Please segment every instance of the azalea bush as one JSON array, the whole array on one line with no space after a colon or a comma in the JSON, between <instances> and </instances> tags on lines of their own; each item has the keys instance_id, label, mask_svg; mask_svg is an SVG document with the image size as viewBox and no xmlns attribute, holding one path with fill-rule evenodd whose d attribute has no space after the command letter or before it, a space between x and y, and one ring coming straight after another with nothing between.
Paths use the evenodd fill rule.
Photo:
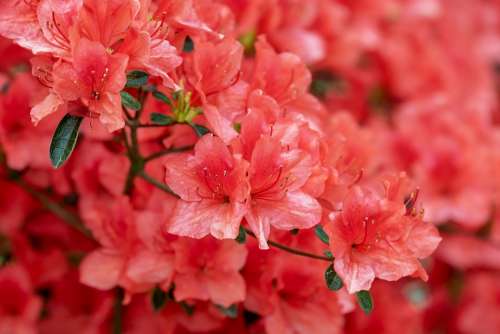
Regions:
<instances>
[{"instance_id":1,"label":"azalea bush","mask_svg":"<svg viewBox=\"0 0 500 334\"><path fill-rule=\"evenodd\" d=\"M207 0L1 0L0 5L0 305L0 334L49 333L264 333L273 334L350 333L497 333L500 326L500 148L500 2L495 0L356 0L263 1Z\"/></svg>"}]
</instances>

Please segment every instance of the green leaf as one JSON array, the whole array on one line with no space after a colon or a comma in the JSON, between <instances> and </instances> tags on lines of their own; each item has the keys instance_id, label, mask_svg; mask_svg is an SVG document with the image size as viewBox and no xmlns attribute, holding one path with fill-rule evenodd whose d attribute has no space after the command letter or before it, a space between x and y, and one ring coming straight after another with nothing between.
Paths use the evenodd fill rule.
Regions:
<instances>
[{"instance_id":1,"label":"green leaf","mask_svg":"<svg viewBox=\"0 0 500 334\"><path fill-rule=\"evenodd\" d=\"M315 233L318 238L323 242L328 245L329 245L329 238L325 231L324 230L321 225L316 225L315 229Z\"/></svg>"},{"instance_id":2,"label":"green leaf","mask_svg":"<svg viewBox=\"0 0 500 334\"><path fill-rule=\"evenodd\" d=\"M335 271L332 264L326 270L324 276L325 276L325 280L328 288L333 291L337 291L341 289L343 287L343 283L341 279Z\"/></svg>"},{"instance_id":3,"label":"green leaf","mask_svg":"<svg viewBox=\"0 0 500 334\"><path fill-rule=\"evenodd\" d=\"M157 287L156 286L152 293L151 298L151 302L154 310L157 311L161 310L165 305L168 299L168 293Z\"/></svg>"},{"instance_id":4,"label":"green leaf","mask_svg":"<svg viewBox=\"0 0 500 334\"><path fill-rule=\"evenodd\" d=\"M210 133L210 129L209 131L206 127L193 123L190 123L191 126L195 132L198 137L201 137L208 133Z\"/></svg>"},{"instance_id":5,"label":"green leaf","mask_svg":"<svg viewBox=\"0 0 500 334\"><path fill-rule=\"evenodd\" d=\"M226 307L220 305L216 305L217 309L224 315L228 317L233 319L237 318L238 314L238 308L236 304L234 304L230 306L226 308Z\"/></svg>"},{"instance_id":6,"label":"green leaf","mask_svg":"<svg viewBox=\"0 0 500 334\"><path fill-rule=\"evenodd\" d=\"M120 91L122 105L129 109L134 110L136 111L141 109L141 104L138 100L128 93L124 91L122 91L121 93Z\"/></svg>"},{"instance_id":7,"label":"green leaf","mask_svg":"<svg viewBox=\"0 0 500 334\"><path fill-rule=\"evenodd\" d=\"M130 88L138 88L144 85L148 82L148 75L146 72L135 70L137 71L132 71L127 74L127 82L125 87Z\"/></svg>"},{"instance_id":8,"label":"green leaf","mask_svg":"<svg viewBox=\"0 0 500 334\"><path fill-rule=\"evenodd\" d=\"M325 256L332 259L333 261L334 257L333 254L330 252L332 251L326 250L323 252Z\"/></svg>"},{"instance_id":9,"label":"green leaf","mask_svg":"<svg viewBox=\"0 0 500 334\"><path fill-rule=\"evenodd\" d=\"M79 132L79 128L82 121L83 117L66 114L60 122L57 127L51 141L49 153L52 165L56 168L61 167L69 157L74 149L76 144Z\"/></svg>"},{"instance_id":10,"label":"green leaf","mask_svg":"<svg viewBox=\"0 0 500 334\"><path fill-rule=\"evenodd\" d=\"M246 233L245 229L241 226L240 225L239 232L239 233L235 240L239 243L241 244L245 243L246 239Z\"/></svg>"},{"instance_id":11,"label":"green leaf","mask_svg":"<svg viewBox=\"0 0 500 334\"><path fill-rule=\"evenodd\" d=\"M183 47L183 51L188 53L193 51L194 49L194 43L190 36L187 36L185 39Z\"/></svg>"},{"instance_id":12,"label":"green leaf","mask_svg":"<svg viewBox=\"0 0 500 334\"><path fill-rule=\"evenodd\" d=\"M155 124L159 125L163 125L166 126L175 123L175 119L167 115L159 113L152 113L150 116L150 121Z\"/></svg>"},{"instance_id":13,"label":"green leaf","mask_svg":"<svg viewBox=\"0 0 500 334\"><path fill-rule=\"evenodd\" d=\"M361 308L365 313L365 314L369 314L372 312L373 308L373 302L372 297L369 291L363 290L356 293L356 298L357 296L358 303Z\"/></svg>"},{"instance_id":14,"label":"green leaf","mask_svg":"<svg viewBox=\"0 0 500 334\"><path fill-rule=\"evenodd\" d=\"M154 91L152 94L154 98L155 98L171 106L173 106L173 104L172 102L166 95L159 91Z\"/></svg>"}]
</instances>

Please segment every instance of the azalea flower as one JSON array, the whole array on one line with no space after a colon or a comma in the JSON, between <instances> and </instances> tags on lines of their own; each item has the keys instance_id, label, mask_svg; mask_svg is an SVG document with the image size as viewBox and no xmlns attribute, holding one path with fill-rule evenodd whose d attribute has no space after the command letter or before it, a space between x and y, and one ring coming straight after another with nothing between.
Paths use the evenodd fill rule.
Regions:
<instances>
[{"instance_id":1,"label":"azalea flower","mask_svg":"<svg viewBox=\"0 0 500 334\"><path fill-rule=\"evenodd\" d=\"M326 226L330 241L330 249L335 258L334 265L335 270L345 283L350 294L363 290L369 290L375 278L391 281L397 280L405 276L416 275L425 280L427 275L419 260L428 256L435 250L441 239L435 227L422 221L418 214L413 214L403 201L404 198L400 195L402 178L385 181L385 191L381 192L370 188L354 187L344 200L341 212L332 213L332 221Z\"/></svg>"},{"instance_id":2,"label":"azalea flower","mask_svg":"<svg viewBox=\"0 0 500 334\"><path fill-rule=\"evenodd\" d=\"M243 278L238 271L242 268L245 262L247 251L245 247L230 240L218 241L207 237L200 240L185 239L180 239L174 243L174 247L176 255L175 266L176 273L174 279L175 288L174 293L176 300L187 300L191 299L210 300L216 304L227 307L234 303L243 301L245 298L245 283Z\"/></svg>"},{"instance_id":3,"label":"azalea flower","mask_svg":"<svg viewBox=\"0 0 500 334\"><path fill-rule=\"evenodd\" d=\"M219 239L227 238L234 239L238 235L240 223L247 210L249 186L246 177L248 169L248 163L231 153L224 143L218 138L211 135L206 135L196 144L193 155L186 154L170 158L165 160L166 174L166 182L180 198L168 225L169 232L177 235L201 238L209 234Z\"/></svg>"}]
</instances>

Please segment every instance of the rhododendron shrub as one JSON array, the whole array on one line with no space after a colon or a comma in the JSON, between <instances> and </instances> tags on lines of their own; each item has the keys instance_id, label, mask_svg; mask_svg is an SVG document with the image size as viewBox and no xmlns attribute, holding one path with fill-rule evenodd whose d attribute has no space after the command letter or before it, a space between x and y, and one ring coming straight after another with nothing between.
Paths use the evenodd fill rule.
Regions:
<instances>
[{"instance_id":1,"label":"rhododendron shrub","mask_svg":"<svg viewBox=\"0 0 500 334\"><path fill-rule=\"evenodd\" d=\"M276 1L188 0L2 0L0 12L0 333L272 333L497 333L499 324L497 286L500 267L500 150L499 110L500 84L500 2L493 0Z\"/></svg>"}]
</instances>

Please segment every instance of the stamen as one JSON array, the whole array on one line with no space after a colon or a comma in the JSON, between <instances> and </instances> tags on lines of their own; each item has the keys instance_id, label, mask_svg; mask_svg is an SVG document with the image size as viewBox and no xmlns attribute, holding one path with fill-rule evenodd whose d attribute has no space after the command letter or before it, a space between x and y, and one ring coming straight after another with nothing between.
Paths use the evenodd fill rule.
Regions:
<instances>
[{"instance_id":1,"label":"stamen","mask_svg":"<svg viewBox=\"0 0 500 334\"><path fill-rule=\"evenodd\" d=\"M419 193L419 189L417 187L417 189L410 194L410 195L405 198L404 203L406 210L406 215L414 215L416 214L416 210L414 209L416 202L418 198Z\"/></svg>"}]
</instances>

